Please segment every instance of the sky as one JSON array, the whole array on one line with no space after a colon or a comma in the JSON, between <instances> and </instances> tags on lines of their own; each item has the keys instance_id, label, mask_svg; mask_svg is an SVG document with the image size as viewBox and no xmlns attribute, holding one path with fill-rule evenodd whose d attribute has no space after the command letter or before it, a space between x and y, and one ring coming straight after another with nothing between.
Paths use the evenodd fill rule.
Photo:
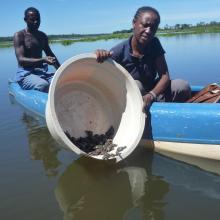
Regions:
<instances>
[{"instance_id":1,"label":"sky","mask_svg":"<svg viewBox=\"0 0 220 220\"><path fill-rule=\"evenodd\" d=\"M0 0L1 5L0 10L0 37L12 36L17 31L26 27L24 20L24 10L29 7L35 7L40 11L41 17L41 23L40 30L44 31L47 34L85 34L108 33L115 31L132 28L132 20L135 13L138 8L144 6L150 6L156 8L159 12L161 16L161 22L160 27L164 27L166 24L170 26L177 24L196 24L200 22L220 21L220 0L185 0L183 1L173 0L105 0Z\"/></svg>"}]
</instances>

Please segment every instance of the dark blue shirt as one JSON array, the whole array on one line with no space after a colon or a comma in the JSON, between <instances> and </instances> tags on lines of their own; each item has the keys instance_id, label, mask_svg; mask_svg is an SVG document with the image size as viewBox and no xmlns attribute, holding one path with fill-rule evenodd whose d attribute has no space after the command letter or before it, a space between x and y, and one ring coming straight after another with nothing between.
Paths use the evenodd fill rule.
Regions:
<instances>
[{"instance_id":1,"label":"dark blue shirt","mask_svg":"<svg viewBox=\"0 0 220 220\"><path fill-rule=\"evenodd\" d=\"M131 75L135 80L137 80L141 81L144 87L147 91L153 89L156 84L158 76L156 69L156 63L155 65L156 58L164 54L165 52L161 45L159 40L157 39L159 38L154 37L151 41L146 47L144 52L144 56L142 58L138 58L132 55L131 41L132 37L122 42L111 49L112 52L113 50L112 59L113 59L124 67Z\"/></svg>"}]
</instances>

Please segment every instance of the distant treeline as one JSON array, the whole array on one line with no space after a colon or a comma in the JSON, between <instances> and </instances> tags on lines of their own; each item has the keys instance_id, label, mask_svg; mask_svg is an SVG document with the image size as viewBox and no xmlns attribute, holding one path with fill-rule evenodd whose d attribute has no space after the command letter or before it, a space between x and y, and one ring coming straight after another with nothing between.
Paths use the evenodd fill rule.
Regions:
<instances>
[{"instance_id":1,"label":"distant treeline","mask_svg":"<svg viewBox=\"0 0 220 220\"><path fill-rule=\"evenodd\" d=\"M13 40L13 37L0 37L0 42L11 41Z\"/></svg>"},{"instance_id":2,"label":"distant treeline","mask_svg":"<svg viewBox=\"0 0 220 220\"><path fill-rule=\"evenodd\" d=\"M66 34L52 35L48 35L50 43L56 42L60 42L65 45L68 45L75 42L84 41L109 40L107 39L118 38L125 38L130 35L131 35L132 31L132 29L123 29L125 30L115 31L116 32L105 34L107 33L97 34ZM220 33L220 22L214 21L209 22L211 23L200 22L195 25L189 24L176 24L173 26L166 25L162 28L158 29L157 35L161 35L159 34L170 36L178 34L187 34L194 33L192 34L201 33ZM10 46L12 45L13 37L9 36L10 37L0 37L0 47L5 47Z\"/></svg>"},{"instance_id":3,"label":"distant treeline","mask_svg":"<svg viewBox=\"0 0 220 220\"><path fill-rule=\"evenodd\" d=\"M199 28L214 27L220 27L220 22L214 21L209 22L211 23L200 22L195 25L189 24L177 24L173 26L165 25L165 27L161 29L158 30L180 30L194 28Z\"/></svg>"},{"instance_id":4,"label":"distant treeline","mask_svg":"<svg viewBox=\"0 0 220 220\"><path fill-rule=\"evenodd\" d=\"M220 22L212 21L210 23L200 22L195 25L189 24L177 24L173 26L166 25L162 28L160 28L159 27L158 32L171 31L179 31L193 29L201 29L205 30L207 28L218 28L219 31L220 27ZM131 28L126 30L126 29L120 31L116 31L112 33L114 34L123 33L131 33L133 29Z\"/></svg>"},{"instance_id":5,"label":"distant treeline","mask_svg":"<svg viewBox=\"0 0 220 220\"><path fill-rule=\"evenodd\" d=\"M60 34L56 35L48 35L48 37L50 40L59 39L63 39L67 38L65 39L72 38L70 39L75 38L89 37L100 36L105 34L83 34L85 35L79 34ZM11 41L13 40L13 37L11 36L7 36L9 37L0 37L0 42Z\"/></svg>"}]
</instances>

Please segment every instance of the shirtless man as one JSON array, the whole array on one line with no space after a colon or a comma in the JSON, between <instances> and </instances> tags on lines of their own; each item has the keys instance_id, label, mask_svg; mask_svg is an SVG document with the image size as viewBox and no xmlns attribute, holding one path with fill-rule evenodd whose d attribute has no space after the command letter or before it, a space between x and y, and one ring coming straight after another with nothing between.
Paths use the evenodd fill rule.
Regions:
<instances>
[{"instance_id":1,"label":"shirtless man","mask_svg":"<svg viewBox=\"0 0 220 220\"><path fill-rule=\"evenodd\" d=\"M21 88L29 90L32 89L41 91L48 92L49 86L53 76L53 73L48 73L48 65L53 65L57 70L60 64L50 47L48 42L48 38L46 34L38 30L40 23L40 13L36 8L30 7L25 10L24 15L24 20L28 26L24 30L19 31L14 34L14 43L15 53L17 58L18 64L18 70L15 77L15 81L17 81L21 87ZM46 57L41 56L44 50Z\"/></svg>"}]
</instances>

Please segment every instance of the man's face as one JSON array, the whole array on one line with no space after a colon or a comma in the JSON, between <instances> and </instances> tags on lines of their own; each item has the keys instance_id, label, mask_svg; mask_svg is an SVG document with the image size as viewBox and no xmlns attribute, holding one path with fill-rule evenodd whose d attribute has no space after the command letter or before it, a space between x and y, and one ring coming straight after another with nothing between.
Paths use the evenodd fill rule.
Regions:
<instances>
[{"instance_id":1,"label":"man's face","mask_svg":"<svg viewBox=\"0 0 220 220\"><path fill-rule=\"evenodd\" d=\"M38 29L40 25L40 16L39 14L35 12L29 11L27 15L24 20L26 21L27 25L28 28L33 31L38 30Z\"/></svg>"},{"instance_id":2,"label":"man's face","mask_svg":"<svg viewBox=\"0 0 220 220\"><path fill-rule=\"evenodd\" d=\"M157 15L154 12L148 11L143 13L136 19L138 20L133 21L134 35L135 39L141 44L144 46L145 45L151 41L155 34L158 28L159 22L158 24L158 19Z\"/></svg>"}]
</instances>

